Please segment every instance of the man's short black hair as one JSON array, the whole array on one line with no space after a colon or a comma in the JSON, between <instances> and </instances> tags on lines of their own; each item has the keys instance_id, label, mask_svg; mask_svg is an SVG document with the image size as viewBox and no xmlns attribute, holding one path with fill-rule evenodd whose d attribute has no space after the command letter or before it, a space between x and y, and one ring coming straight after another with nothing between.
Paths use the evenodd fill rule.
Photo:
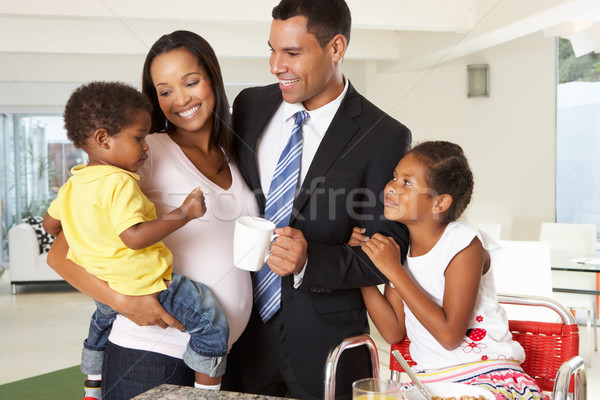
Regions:
<instances>
[{"instance_id":1,"label":"man's short black hair","mask_svg":"<svg viewBox=\"0 0 600 400\"><path fill-rule=\"evenodd\" d=\"M284 20L296 16L303 16L307 18L307 28L308 32L316 36L317 40L323 49L331 39L338 34L343 34L349 44L350 40L351 20L351 14L349 8L344 0L282 0L272 11L272 17L275 19Z\"/></svg>"}]
</instances>

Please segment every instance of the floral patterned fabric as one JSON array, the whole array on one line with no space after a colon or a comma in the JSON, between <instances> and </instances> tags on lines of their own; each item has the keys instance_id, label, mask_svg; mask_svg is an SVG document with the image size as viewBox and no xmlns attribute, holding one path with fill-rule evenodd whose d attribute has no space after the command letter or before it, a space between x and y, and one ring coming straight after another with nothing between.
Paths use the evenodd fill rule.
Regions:
<instances>
[{"instance_id":1,"label":"floral patterned fabric","mask_svg":"<svg viewBox=\"0 0 600 400\"><path fill-rule=\"evenodd\" d=\"M42 227L43 218L38 216L31 216L22 219L22 222L28 224L32 226L36 234L38 241L39 245L40 253L45 253L49 251L55 239L52 235L48 234Z\"/></svg>"}]
</instances>

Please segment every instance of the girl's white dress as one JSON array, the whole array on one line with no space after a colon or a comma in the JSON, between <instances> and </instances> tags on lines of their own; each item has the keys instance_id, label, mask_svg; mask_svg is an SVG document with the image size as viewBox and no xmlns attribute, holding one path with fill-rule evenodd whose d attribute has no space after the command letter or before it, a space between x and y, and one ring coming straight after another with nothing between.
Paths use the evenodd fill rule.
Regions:
<instances>
[{"instance_id":1,"label":"girl's white dress","mask_svg":"<svg viewBox=\"0 0 600 400\"><path fill-rule=\"evenodd\" d=\"M445 280L444 273L451 260L477 237L491 256L491 268L482 277L474 311L462 344L452 351L445 350L437 341L420 323L405 304L407 337L411 339L410 354L417 365L414 369L425 370L443 368L454 365L489 360L514 360L520 363L524 361L524 351L519 343L512 340L512 336L508 330L508 321L504 309L497 303L495 286L492 269L500 247L493 239L473 226L462 222L451 222L446 228L441 238L427 254L417 257L407 257L405 268L422 289L427 292L436 303L441 306L444 294Z\"/></svg>"},{"instance_id":2,"label":"girl's white dress","mask_svg":"<svg viewBox=\"0 0 600 400\"><path fill-rule=\"evenodd\" d=\"M487 273L482 276L473 314L461 345L450 351L443 348L418 321L406 305L404 306L407 335L411 341L410 350L411 356L417 364L413 369L418 372L421 380L428 383L445 381L456 382L486 388L494 394L496 400L533 400L548 399L536 382L523 371L520 365L525 359L524 351L520 344L513 340L508 328L508 320L503 308L497 303L493 271L495 261L499 254L500 246L487 235L468 223L454 222L448 225L439 241L427 254L417 257L407 257L405 268L413 278L430 296L437 304L442 305L445 285L444 273L451 260L477 237L484 249L489 252L491 264Z\"/></svg>"}]
</instances>

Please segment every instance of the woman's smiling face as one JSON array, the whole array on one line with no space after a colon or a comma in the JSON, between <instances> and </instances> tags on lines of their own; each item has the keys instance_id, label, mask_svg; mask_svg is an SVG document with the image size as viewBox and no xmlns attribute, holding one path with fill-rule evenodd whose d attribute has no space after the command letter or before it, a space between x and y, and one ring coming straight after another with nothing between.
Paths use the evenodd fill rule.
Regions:
<instances>
[{"instance_id":1,"label":"woman's smiling face","mask_svg":"<svg viewBox=\"0 0 600 400\"><path fill-rule=\"evenodd\" d=\"M197 59L187 48L178 48L159 55L152 62L150 69L152 79L157 95L160 107L168 121L181 133L186 132L193 133L206 130L212 131L213 113L215 105L215 95L212 88L212 84L209 79L204 68L199 64Z\"/></svg>"}]
</instances>

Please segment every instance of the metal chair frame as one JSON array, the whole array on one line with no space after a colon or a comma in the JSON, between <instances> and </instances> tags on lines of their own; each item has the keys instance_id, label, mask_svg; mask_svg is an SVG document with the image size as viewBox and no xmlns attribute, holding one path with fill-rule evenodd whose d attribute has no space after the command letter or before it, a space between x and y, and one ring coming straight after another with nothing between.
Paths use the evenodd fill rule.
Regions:
<instances>
[{"instance_id":1,"label":"metal chair frame","mask_svg":"<svg viewBox=\"0 0 600 400\"><path fill-rule=\"evenodd\" d=\"M379 369L379 359L376 345L372 338L366 334L361 335L345 339L335 348L328 355L325 367L324 392L324 400L335 400L335 381L337 364L341 355L344 350L364 345L366 345L370 352L371 358L371 362L373 373L373 377L377 378L380 376Z\"/></svg>"}]
</instances>

